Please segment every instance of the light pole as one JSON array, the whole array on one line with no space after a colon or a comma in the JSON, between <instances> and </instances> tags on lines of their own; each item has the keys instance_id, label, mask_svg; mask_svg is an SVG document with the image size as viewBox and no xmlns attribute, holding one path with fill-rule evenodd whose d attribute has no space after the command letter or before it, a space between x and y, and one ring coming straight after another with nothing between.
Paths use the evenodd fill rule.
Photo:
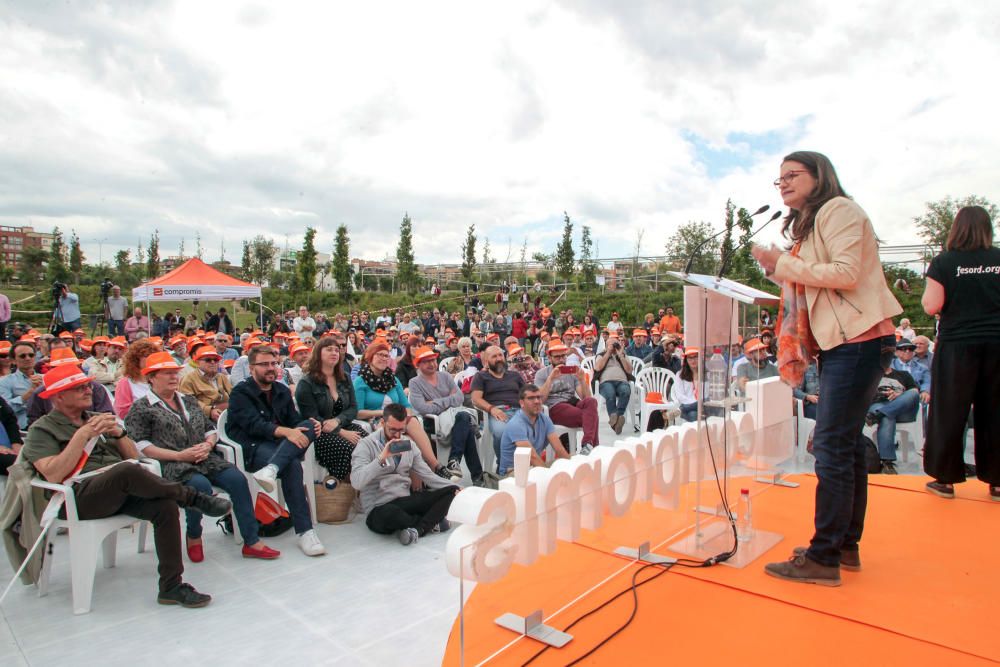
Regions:
<instances>
[{"instance_id":1,"label":"light pole","mask_svg":"<svg viewBox=\"0 0 1000 667\"><path fill-rule=\"evenodd\" d=\"M99 246L99 266L103 264L103 243L109 239L106 237L101 239L95 240Z\"/></svg>"}]
</instances>

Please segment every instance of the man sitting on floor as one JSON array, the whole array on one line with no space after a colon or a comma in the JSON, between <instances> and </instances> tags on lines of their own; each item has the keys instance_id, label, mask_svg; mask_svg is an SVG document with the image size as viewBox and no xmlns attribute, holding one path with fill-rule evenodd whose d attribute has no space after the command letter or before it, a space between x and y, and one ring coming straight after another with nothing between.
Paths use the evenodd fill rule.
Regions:
<instances>
[{"instance_id":1,"label":"man sitting on floor","mask_svg":"<svg viewBox=\"0 0 1000 667\"><path fill-rule=\"evenodd\" d=\"M552 446L557 458L569 458L569 454L555 433L553 421L542 411L543 398L540 389L531 383L520 388L519 395L520 409L508 423L502 439L499 469L500 476L504 476L513 470L514 454L517 447L526 447L531 449L531 466L546 466L542 454L548 446Z\"/></svg>"},{"instance_id":2,"label":"man sitting on floor","mask_svg":"<svg viewBox=\"0 0 1000 667\"><path fill-rule=\"evenodd\" d=\"M100 519L119 513L152 522L160 575L158 602L162 604L179 604L185 607L204 607L212 598L196 591L191 585L182 582L183 567L178 507L191 507L211 516L225 516L232 507L228 500L200 493L192 487L167 481L137 465L125 463L125 459L138 459L136 445L112 414L95 414L88 411L91 406L93 387L89 378L74 364L63 364L45 374L42 398L52 401L52 411L35 422L25 438L22 454L47 481L62 484L83 461L80 473L88 473L110 467L73 485L79 519ZM95 437L97 441L89 455L85 455L85 445Z\"/></svg>"},{"instance_id":3,"label":"man sitting on floor","mask_svg":"<svg viewBox=\"0 0 1000 667\"><path fill-rule=\"evenodd\" d=\"M554 424L571 428L583 428L579 453L588 454L595 447L599 445L599 422L597 401L593 398L589 382L581 366L567 364L568 348L559 341L554 341L547 349L550 365L543 368L535 375L535 382L549 411L549 416Z\"/></svg>"},{"instance_id":4,"label":"man sitting on floor","mask_svg":"<svg viewBox=\"0 0 1000 667\"><path fill-rule=\"evenodd\" d=\"M443 532L451 526L445 517L459 487L435 474L427 465L413 443L403 437L409 415L405 407L395 402L384 407L382 427L359 441L352 454L351 482L360 492L362 509L368 514L366 524L371 531L381 534L396 534L402 545L410 545L436 527ZM416 476L428 490L411 492L411 475Z\"/></svg>"}]
</instances>

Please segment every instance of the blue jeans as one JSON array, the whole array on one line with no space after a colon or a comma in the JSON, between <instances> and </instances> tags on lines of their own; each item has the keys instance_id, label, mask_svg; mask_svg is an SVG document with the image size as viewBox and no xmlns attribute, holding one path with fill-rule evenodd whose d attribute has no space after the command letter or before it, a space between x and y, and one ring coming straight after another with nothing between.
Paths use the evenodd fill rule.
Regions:
<instances>
[{"instance_id":1,"label":"blue jeans","mask_svg":"<svg viewBox=\"0 0 1000 667\"><path fill-rule=\"evenodd\" d=\"M464 455L465 460L473 479L480 477L483 472L476 443L476 428L473 424L471 414L460 410L456 415L451 435L451 449L448 458L461 461Z\"/></svg>"},{"instance_id":2,"label":"blue jeans","mask_svg":"<svg viewBox=\"0 0 1000 667\"><path fill-rule=\"evenodd\" d=\"M108 319L108 332L109 337L112 337L120 335L124 335L124 320L120 320Z\"/></svg>"},{"instance_id":3,"label":"blue jeans","mask_svg":"<svg viewBox=\"0 0 1000 667\"><path fill-rule=\"evenodd\" d=\"M498 420L492 416L488 416L488 422L490 431L493 442L493 446L496 458L497 465L499 465L500 457L500 445L503 434L508 422ZM519 407L503 407L499 406L509 419L519 410Z\"/></svg>"},{"instance_id":4,"label":"blue jeans","mask_svg":"<svg viewBox=\"0 0 1000 667\"><path fill-rule=\"evenodd\" d=\"M213 485L220 487L229 494L240 533L246 545L251 546L259 541L258 531L259 525L254 514L254 508L245 476L236 467L229 467L209 477L197 473L185 481L185 485L193 487L199 492L211 495ZM196 510L185 509L186 519L186 535L194 540L202 536L202 513Z\"/></svg>"},{"instance_id":5,"label":"blue jeans","mask_svg":"<svg viewBox=\"0 0 1000 667\"><path fill-rule=\"evenodd\" d=\"M279 442L267 441L257 443L254 447L248 470L255 471L269 464L276 465L285 501L292 519L295 532L300 535L312 528L310 511L303 484L303 472L301 464L305 451L285 438ZM306 420L297 426L309 428L305 432L311 444L315 438L312 421Z\"/></svg>"},{"instance_id":6,"label":"blue jeans","mask_svg":"<svg viewBox=\"0 0 1000 667\"><path fill-rule=\"evenodd\" d=\"M882 375L883 357L887 366L895 348L894 336L857 343L846 343L820 353L820 393L813 442L817 483L815 502L815 532L807 552L809 559L826 566L839 566L841 552L857 550L862 535L867 503L867 471L862 430L864 419Z\"/></svg>"},{"instance_id":7,"label":"blue jeans","mask_svg":"<svg viewBox=\"0 0 1000 667\"><path fill-rule=\"evenodd\" d=\"M916 419L919 402L919 393L917 389L910 389L905 391L893 401L874 403L869 410L878 417L877 441L880 459L884 461L896 461L895 447L896 425L898 421L911 422Z\"/></svg>"},{"instance_id":8,"label":"blue jeans","mask_svg":"<svg viewBox=\"0 0 1000 667\"><path fill-rule=\"evenodd\" d=\"M614 415L626 415L631 393L631 388L628 382L624 381L604 381L599 384L599 393L604 398L609 416Z\"/></svg>"}]
</instances>

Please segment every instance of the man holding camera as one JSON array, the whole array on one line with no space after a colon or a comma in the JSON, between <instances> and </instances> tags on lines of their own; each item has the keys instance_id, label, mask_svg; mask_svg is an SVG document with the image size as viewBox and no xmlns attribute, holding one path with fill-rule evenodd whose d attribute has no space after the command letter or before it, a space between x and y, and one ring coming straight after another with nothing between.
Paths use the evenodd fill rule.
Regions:
<instances>
[{"instance_id":1,"label":"man holding camera","mask_svg":"<svg viewBox=\"0 0 1000 667\"><path fill-rule=\"evenodd\" d=\"M599 445L599 425L597 400L593 398L588 379L581 366L568 364L569 348L559 340L553 340L546 349L551 364L538 371L534 379L544 402L548 407L551 420L556 424L570 428L583 428L583 434L580 447L581 454L589 454L593 448Z\"/></svg>"},{"instance_id":2,"label":"man holding camera","mask_svg":"<svg viewBox=\"0 0 1000 667\"><path fill-rule=\"evenodd\" d=\"M865 419L869 426L877 425L877 433L876 437L883 474L898 474L895 466L896 456L895 445L897 421L910 422L915 421L920 399L918 387L912 375L904 370L898 370L890 364L883 368L884 374L879 383L875 398L875 403L870 407Z\"/></svg>"},{"instance_id":3,"label":"man holding camera","mask_svg":"<svg viewBox=\"0 0 1000 667\"><path fill-rule=\"evenodd\" d=\"M436 475L423 460L419 452L408 439L403 438L409 416L405 407L395 402L383 408L383 426L357 443L352 456L351 484L359 490L362 508L368 514L366 524L374 533L396 535L402 545L411 545L436 527L442 532L451 527L445 517L459 487ZM423 484L426 489L415 493L411 491L411 475L415 475Z\"/></svg>"},{"instance_id":4,"label":"man holding camera","mask_svg":"<svg viewBox=\"0 0 1000 667\"><path fill-rule=\"evenodd\" d=\"M63 323L61 329L67 331L72 332L80 328L81 324L81 314L78 295L69 291L68 286L64 283L58 282L53 284L53 294L57 299L57 310Z\"/></svg>"},{"instance_id":5,"label":"man holding camera","mask_svg":"<svg viewBox=\"0 0 1000 667\"><path fill-rule=\"evenodd\" d=\"M108 316L108 324L109 338L125 334L124 324L128 314L128 300L121 296L121 288L117 285L111 286L111 295L107 296Z\"/></svg>"}]
</instances>

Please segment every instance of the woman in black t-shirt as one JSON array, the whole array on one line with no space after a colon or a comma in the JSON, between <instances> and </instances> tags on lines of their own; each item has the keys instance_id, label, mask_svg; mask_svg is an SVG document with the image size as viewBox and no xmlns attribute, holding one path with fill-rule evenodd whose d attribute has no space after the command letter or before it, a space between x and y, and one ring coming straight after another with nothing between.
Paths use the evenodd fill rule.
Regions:
<instances>
[{"instance_id":1,"label":"woman in black t-shirt","mask_svg":"<svg viewBox=\"0 0 1000 667\"><path fill-rule=\"evenodd\" d=\"M974 409L976 477L989 484L990 499L1000 502L1000 399L1000 249L993 247L993 229L989 214L981 206L968 206L958 212L942 253L933 259L928 269L922 304L929 315L941 314L932 369L932 387L924 455L924 470L935 480L927 484L927 490L941 497L954 498L954 484L965 481L963 432L970 409Z\"/></svg>"}]
</instances>

